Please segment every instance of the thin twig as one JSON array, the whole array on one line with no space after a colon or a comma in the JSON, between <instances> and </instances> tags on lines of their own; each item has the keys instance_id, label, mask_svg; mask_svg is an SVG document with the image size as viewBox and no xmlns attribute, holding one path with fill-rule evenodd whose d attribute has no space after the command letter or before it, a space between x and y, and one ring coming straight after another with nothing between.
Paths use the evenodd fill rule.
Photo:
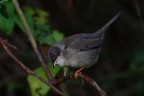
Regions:
<instances>
[{"instance_id":1,"label":"thin twig","mask_svg":"<svg viewBox=\"0 0 144 96\"><path fill-rule=\"evenodd\" d=\"M42 81L42 82L46 84L51 88L52 88L53 91L63 96L63 93L53 86L50 82L53 82L51 81L54 80L52 76L50 71L48 69L45 62L44 61L39 51L36 43L32 35L32 33L26 21L22 11L17 1L18 0L12 0L13 3L20 18L26 30L26 32L33 48L40 61L43 68L46 74L46 75L50 81L49 83L48 81L47 81L37 74L24 65L21 61L17 59L15 55L13 55L9 49L8 50L7 43L1 38L0 37L0 41L6 51L17 63L18 64L29 74L30 74ZM77 77L78 79L86 81L86 82L92 86L99 92L100 96L106 96L106 94L98 85L95 81L87 76L80 74L78 74ZM62 79L58 79L55 83L55 84L59 84L63 82L72 78L75 78L74 73L71 73L71 75L63 78Z\"/></svg>"},{"instance_id":2,"label":"thin twig","mask_svg":"<svg viewBox=\"0 0 144 96\"><path fill-rule=\"evenodd\" d=\"M46 64L42 58L42 57L38 49L37 44L35 40L32 35L32 33L25 18L23 13L20 7L18 2L16 1L18 0L12 0L12 1L19 16L25 29L29 39L30 39L31 44L35 52L38 57L38 59L39 59L42 66L46 75L50 82L51 80L52 82L53 78L50 71L49 70L46 65Z\"/></svg>"},{"instance_id":3,"label":"thin twig","mask_svg":"<svg viewBox=\"0 0 144 96\"><path fill-rule=\"evenodd\" d=\"M58 85L72 78L70 77L72 76L68 75L64 77L59 79L55 80L56 81L51 84L55 85ZM73 72L72 71L72 73L73 73Z\"/></svg>"},{"instance_id":4,"label":"thin twig","mask_svg":"<svg viewBox=\"0 0 144 96\"><path fill-rule=\"evenodd\" d=\"M97 90L100 95L101 96L107 96L105 92L106 91L103 91L100 87L94 80L87 76L82 74L77 74L77 78L75 78L74 74L75 76L75 73L73 72L71 72L70 75L67 76L60 79L56 80L56 83L53 85L58 85L66 81L67 80L71 79L72 78L79 79L85 81L86 82L95 88L95 90Z\"/></svg>"},{"instance_id":5,"label":"thin twig","mask_svg":"<svg viewBox=\"0 0 144 96\"><path fill-rule=\"evenodd\" d=\"M7 46L8 46L8 42L7 44L6 40L4 40L1 38L0 37L0 42L5 50L11 57L13 59L18 63L16 64L19 64L28 74L32 75L43 82L44 83L48 85L52 90L58 94L61 94L59 95L63 96L63 93L56 88L48 81L47 81L41 77L41 76L37 74L33 71L31 70L26 66L13 54L12 53Z\"/></svg>"},{"instance_id":6,"label":"thin twig","mask_svg":"<svg viewBox=\"0 0 144 96\"><path fill-rule=\"evenodd\" d=\"M82 74L78 74L77 76L77 80L78 79L82 80L86 82L95 88L95 90L97 90L100 95L101 96L107 96L105 92L106 91L103 91L100 87L94 80L87 76ZM71 74L72 77L75 78L74 74Z\"/></svg>"},{"instance_id":7,"label":"thin twig","mask_svg":"<svg viewBox=\"0 0 144 96\"><path fill-rule=\"evenodd\" d=\"M0 37L0 42L6 51L17 63L18 64L24 69L27 73L32 75L43 82L43 83L47 84L50 88L52 88L53 91L63 96L63 93L61 92L56 88L49 82L47 81L37 74L24 65L21 61L16 58L16 56L14 56L10 50L9 50L7 46L8 46L8 42L7 44L6 40L4 40L1 38ZM87 76L82 74L77 74L77 78L76 79L84 80L86 82L92 86L97 90L100 95L101 96L108 96L106 94L94 80ZM67 80L72 79L70 78L75 78L74 74L75 76L75 73L73 72L71 72L70 75L67 76L63 78L56 80L56 82L52 84L57 85L66 81Z\"/></svg>"}]
</instances>

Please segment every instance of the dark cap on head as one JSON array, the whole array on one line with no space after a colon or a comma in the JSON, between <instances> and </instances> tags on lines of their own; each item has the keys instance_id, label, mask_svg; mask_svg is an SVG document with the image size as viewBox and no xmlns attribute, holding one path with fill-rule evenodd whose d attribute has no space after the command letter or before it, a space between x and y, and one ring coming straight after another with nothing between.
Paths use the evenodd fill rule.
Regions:
<instances>
[{"instance_id":1,"label":"dark cap on head","mask_svg":"<svg viewBox=\"0 0 144 96\"><path fill-rule=\"evenodd\" d=\"M57 47L50 47L48 53L48 58L50 61L50 62L54 63L56 59L60 54L60 49Z\"/></svg>"}]
</instances>

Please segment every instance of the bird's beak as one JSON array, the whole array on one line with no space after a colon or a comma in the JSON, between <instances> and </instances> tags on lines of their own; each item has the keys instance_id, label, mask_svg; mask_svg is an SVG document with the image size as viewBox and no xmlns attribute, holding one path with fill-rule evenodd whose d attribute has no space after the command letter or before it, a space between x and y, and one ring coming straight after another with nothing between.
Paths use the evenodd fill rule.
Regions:
<instances>
[{"instance_id":1,"label":"bird's beak","mask_svg":"<svg viewBox=\"0 0 144 96\"><path fill-rule=\"evenodd\" d=\"M56 60L53 65L53 69L57 63Z\"/></svg>"}]
</instances>

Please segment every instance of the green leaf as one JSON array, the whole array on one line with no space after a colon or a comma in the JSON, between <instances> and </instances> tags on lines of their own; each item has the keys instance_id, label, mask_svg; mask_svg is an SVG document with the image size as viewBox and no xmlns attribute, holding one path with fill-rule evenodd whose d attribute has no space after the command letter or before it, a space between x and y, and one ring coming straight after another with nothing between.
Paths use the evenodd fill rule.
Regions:
<instances>
[{"instance_id":1,"label":"green leaf","mask_svg":"<svg viewBox=\"0 0 144 96\"><path fill-rule=\"evenodd\" d=\"M31 16L34 15L34 10L30 7L26 6L28 7L24 7L24 12L29 13Z\"/></svg>"},{"instance_id":2,"label":"green leaf","mask_svg":"<svg viewBox=\"0 0 144 96\"><path fill-rule=\"evenodd\" d=\"M39 43L40 45L45 44L46 44L50 45L54 43L55 41L53 38L52 34L52 30L50 26L48 25L37 25L36 30L36 39Z\"/></svg>"},{"instance_id":3,"label":"green leaf","mask_svg":"<svg viewBox=\"0 0 144 96\"><path fill-rule=\"evenodd\" d=\"M10 2L9 2L5 4L7 9L7 14L8 12L9 19L13 19L14 15L15 17L14 7L12 3Z\"/></svg>"},{"instance_id":4,"label":"green leaf","mask_svg":"<svg viewBox=\"0 0 144 96\"><path fill-rule=\"evenodd\" d=\"M4 17L8 18L9 17L7 12L6 7L5 5L1 5L0 8L0 12Z\"/></svg>"},{"instance_id":5,"label":"green leaf","mask_svg":"<svg viewBox=\"0 0 144 96\"><path fill-rule=\"evenodd\" d=\"M36 21L34 22L39 25L43 25L47 23L48 21L48 19L47 19L49 15L46 11L39 9L37 9L36 12L38 16L36 17L35 18Z\"/></svg>"},{"instance_id":6,"label":"green leaf","mask_svg":"<svg viewBox=\"0 0 144 96\"><path fill-rule=\"evenodd\" d=\"M24 15L29 26L33 36L34 36L35 39L36 35L34 25L34 21L31 15L32 14L26 13ZM15 22L20 29L25 33L26 33L25 30L25 29L19 17L17 16L15 16L14 19Z\"/></svg>"},{"instance_id":7,"label":"green leaf","mask_svg":"<svg viewBox=\"0 0 144 96\"><path fill-rule=\"evenodd\" d=\"M137 52L136 55L135 53L133 59L132 59L129 69L130 67L130 71L135 72L141 73L144 74L144 51L139 51L141 52Z\"/></svg>"},{"instance_id":8,"label":"green leaf","mask_svg":"<svg viewBox=\"0 0 144 96\"><path fill-rule=\"evenodd\" d=\"M36 30L36 39L39 43L39 44L43 45L41 44L45 44L50 45L63 39L64 37L65 36L61 33L55 30L53 31L51 27L48 25L37 25Z\"/></svg>"},{"instance_id":9,"label":"green leaf","mask_svg":"<svg viewBox=\"0 0 144 96\"><path fill-rule=\"evenodd\" d=\"M0 22L0 30L6 35L10 35L14 27L14 21L11 19L7 19L0 14L0 19L1 17Z\"/></svg>"},{"instance_id":10,"label":"green leaf","mask_svg":"<svg viewBox=\"0 0 144 96\"><path fill-rule=\"evenodd\" d=\"M39 41L40 45L45 44L51 45L56 41L52 38L52 34L49 34L49 35L41 37L39 37Z\"/></svg>"},{"instance_id":11,"label":"green leaf","mask_svg":"<svg viewBox=\"0 0 144 96\"><path fill-rule=\"evenodd\" d=\"M6 35L10 35L14 27L14 21L13 17L15 16L14 12L14 8L11 2L9 2L5 4L5 6L7 10L6 9L7 12L6 13L8 14L8 18L4 17L1 13L0 16L0 30Z\"/></svg>"},{"instance_id":12,"label":"green leaf","mask_svg":"<svg viewBox=\"0 0 144 96\"><path fill-rule=\"evenodd\" d=\"M35 37L35 33L33 32L35 32L34 25L34 21L32 17L33 12L34 13L32 9L28 7L24 7L25 12L24 15L27 22L29 26L31 31L32 31L33 36ZM15 16L14 19L15 22L20 29L25 33L25 29L19 17L17 16Z\"/></svg>"},{"instance_id":13,"label":"green leaf","mask_svg":"<svg viewBox=\"0 0 144 96\"><path fill-rule=\"evenodd\" d=\"M36 37L34 25L34 21L31 14L30 13L26 13L24 14L27 22L29 26L33 36L34 36L34 39Z\"/></svg>"},{"instance_id":14,"label":"green leaf","mask_svg":"<svg viewBox=\"0 0 144 96\"><path fill-rule=\"evenodd\" d=\"M65 35L56 30L53 31L53 36L56 42L63 40L64 36Z\"/></svg>"},{"instance_id":15,"label":"green leaf","mask_svg":"<svg viewBox=\"0 0 144 96\"><path fill-rule=\"evenodd\" d=\"M10 0L0 0L0 4L2 4Z\"/></svg>"},{"instance_id":16,"label":"green leaf","mask_svg":"<svg viewBox=\"0 0 144 96\"><path fill-rule=\"evenodd\" d=\"M46 96L46 95L50 89L48 85L45 84L33 76L29 75L28 74L28 79L27 77L30 88L32 96L40 96L38 95ZM60 68L61 67L57 66L53 69L52 63L51 65L49 62L48 67L50 70L54 78L58 72L59 72ZM47 79L42 67L40 67L36 69L35 72L40 75L45 79Z\"/></svg>"},{"instance_id":17,"label":"green leaf","mask_svg":"<svg viewBox=\"0 0 144 96\"><path fill-rule=\"evenodd\" d=\"M14 20L16 25L24 32L25 32L25 29L19 17L18 16L14 16Z\"/></svg>"}]
</instances>

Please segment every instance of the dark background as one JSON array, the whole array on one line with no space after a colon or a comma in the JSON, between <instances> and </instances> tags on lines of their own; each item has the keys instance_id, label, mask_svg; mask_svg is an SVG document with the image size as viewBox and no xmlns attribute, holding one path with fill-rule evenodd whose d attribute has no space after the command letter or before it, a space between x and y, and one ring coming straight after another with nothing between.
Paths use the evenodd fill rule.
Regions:
<instances>
[{"instance_id":1,"label":"dark background","mask_svg":"<svg viewBox=\"0 0 144 96\"><path fill-rule=\"evenodd\" d=\"M34 8L40 8L46 11L50 14L49 18L50 24L53 28L58 30L66 36L79 33L91 32L95 32L100 28L116 14L119 12L122 12L121 16L113 23L107 31L105 37L102 51L100 55L99 61L95 65L88 69L84 70L84 74L85 74L96 80L101 87L103 89L107 92L108 96L144 96L144 24L143 20L144 14L144 0L19 0L20 6L30 6ZM9 57L5 51L1 47L0 56L0 96L31 96L30 94L29 87L27 81L25 72ZM40 65L35 65L38 61L31 47L30 46L29 41L26 40L26 36L19 32L13 32L13 34L8 38L10 42L18 46L19 50L14 52L16 55L32 69L36 68L36 67ZM89 86L90 85L84 84L81 88L81 81L75 80L73 79L66 82L65 83L69 96L98 96L94 89ZM47 96L58 96L51 92ZM15 89L11 90L16 83L17 87Z\"/></svg>"}]
</instances>

